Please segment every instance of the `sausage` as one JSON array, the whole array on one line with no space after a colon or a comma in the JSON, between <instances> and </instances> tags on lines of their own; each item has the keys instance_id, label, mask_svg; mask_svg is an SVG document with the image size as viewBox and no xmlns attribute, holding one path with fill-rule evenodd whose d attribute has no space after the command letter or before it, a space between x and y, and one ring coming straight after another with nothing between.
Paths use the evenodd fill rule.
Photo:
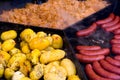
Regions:
<instances>
[{"instance_id":1,"label":"sausage","mask_svg":"<svg viewBox=\"0 0 120 80\"><path fill-rule=\"evenodd\" d=\"M116 47L114 46L112 47L112 51L114 54L118 54L119 56L120 52L120 47Z\"/></svg>"},{"instance_id":2,"label":"sausage","mask_svg":"<svg viewBox=\"0 0 120 80\"><path fill-rule=\"evenodd\" d=\"M91 63L95 61L98 61L105 58L105 56L103 55L97 55L91 56L80 54L75 54L77 59L81 62L86 63Z\"/></svg>"},{"instance_id":3,"label":"sausage","mask_svg":"<svg viewBox=\"0 0 120 80\"><path fill-rule=\"evenodd\" d=\"M120 29L116 29L114 32L114 34L120 34Z\"/></svg>"},{"instance_id":4,"label":"sausage","mask_svg":"<svg viewBox=\"0 0 120 80\"><path fill-rule=\"evenodd\" d=\"M120 44L120 39L112 39L111 42L113 44Z\"/></svg>"},{"instance_id":5,"label":"sausage","mask_svg":"<svg viewBox=\"0 0 120 80\"><path fill-rule=\"evenodd\" d=\"M103 24L102 27L103 28L109 27L114 25L118 23L120 19L119 16L116 16L114 20L110 22Z\"/></svg>"},{"instance_id":6,"label":"sausage","mask_svg":"<svg viewBox=\"0 0 120 80\"><path fill-rule=\"evenodd\" d=\"M97 27L96 23L93 23L89 28L82 30L77 31L76 35L79 37L82 36L86 36L90 34L95 31Z\"/></svg>"},{"instance_id":7,"label":"sausage","mask_svg":"<svg viewBox=\"0 0 120 80\"><path fill-rule=\"evenodd\" d=\"M106 61L115 66L116 66L120 67L120 61L119 61L108 56L105 58Z\"/></svg>"},{"instance_id":8,"label":"sausage","mask_svg":"<svg viewBox=\"0 0 120 80\"><path fill-rule=\"evenodd\" d=\"M120 74L120 68L113 65L104 60L100 60L100 63L101 65L104 69L117 74Z\"/></svg>"},{"instance_id":9,"label":"sausage","mask_svg":"<svg viewBox=\"0 0 120 80\"><path fill-rule=\"evenodd\" d=\"M79 45L75 47L77 48L75 49L80 50L98 50L102 48L99 46L83 46Z\"/></svg>"},{"instance_id":10,"label":"sausage","mask_svg":"<svg viewBox=\"0 0 120 80\"><path fill-rule=\"evenodd\" d=\"M120 47L120 44L112 44L112 47Z\"/></svg>"},{"instance_id":11,"label":"sausage","mask_svg":"<svg viewBox=\"0 0 120 80\"><path fill-rule=\"evenodd\" d=\"M99 25L104 24L110 22L114 19L115 16L112 12L107 18L100 20L99 19L96 23Z\"/></svg>"},{"instance_id":12,"label":"sausage","mask_svg":"<svg viewBox=\"0 0 120 80\"><path fill-rule=\"evenodd\" d=\"M79 53L86 55L91 55L89 56L96 55L108 55L110 52L109 48L102 48L104 49L96 50L80 50Z\"/></svg>"},{"instance_id":13,"label":"sausage","mask_svg":"<svg viewBox=\"0 0 120 80\"><path fill-rule=\"evenodd\" d=\"M120 80L120 75L110 72L101 67L100 63L98 61L94 61L96 62L93 62L93 70L99 75L103 77L112 79L116 80Z\"/></svg>"},{"instance_id":14,"label":"sausage","mask_svg":"<svg viewBox=\"0 0 120 80\"><path fill-rule=\"evenodd\" d=\"M91 80L111 80L113 79L104 78L100 76L95 73L91 64L87 64L85 67L85 70L86 74L90 79Z\"/></svg>"},{"instance_id":15,"label":"sausage","mask_svg":"<svg viewBox=\"0 0 120 80\"><path fill-rule=\"evenodd\" d=\"M120 55L117 55L113 58L115 59L119 61L120 61Z\"/></svg>"},{"instance_id":16,"label":"sausage","mask_svg":"<svg viewBox=\"0 0 120 80\"><path fill-rule=\"evenodd\" d=\"M120 22L118 23L117 24L110 27L105 28L105 30L109 32L113 32L113 31L118 29L119 27L120 29Z\"/></svg>"},{"instance_id":17,"label":"sausage","mask_svg":"<svg viewBox=\"0 0 120 80\"><path fill-rule=\"evenodd\" d=\"M120 34L116 35L114 35L115 40L116 39L120 39Z\"/></svg>"}]
</instances>

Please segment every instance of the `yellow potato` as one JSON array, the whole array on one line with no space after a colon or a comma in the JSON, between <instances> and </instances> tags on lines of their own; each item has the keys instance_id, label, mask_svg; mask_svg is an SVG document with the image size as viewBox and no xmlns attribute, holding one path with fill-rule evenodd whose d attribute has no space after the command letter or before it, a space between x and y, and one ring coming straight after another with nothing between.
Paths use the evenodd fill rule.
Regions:
<instances>
[{"instance_id":1,"label":"yellow potato","mask_svg":"<svg viewBox=\"0 0 120 80\"><path fill-rule=\"evenodd\" d=\"M27 45L29 44L25 41L21 41L20 43L20 47L24 47L22 46Z\"/></svg>"},{"instance_id":2,"label":"yellow potato","mask_svg":"<svg viewBox=\"0 0 120 80\"><path fill-rule=\"evenodd\" d=\"M46 64L46 63L58 60L62 59L65 55L66 54L65 51L58 49L55 50L47 51L41 54L40 61L41 63Z\"/></svg>"},{"instance_id":3,"label":"yellow potato","mask_svg":"<svg viewBox=\"0 0 120 80\"><path fill-rule=\"evenodd\" d=\"M29 53L30 53L29 45L27 43L25 46L24 44L21 48L21 51L26 54Z\"/></svg>"},{"instance_id":4,"label":"yellow potato","mask_svg":"<svg viewBox=\"0 0 120 80\"><path fill-rule=\"evenodd\" d=\"M79 75L70 75L72 76L68 76L68 80L82 80L77 76Z\"/></svg>"},{"instance_id":5,"label":"yellow potato","mask_svg":"<svg viewBox=\"0 0 120 80\"><path fill-rule=\"evenodd\" d=\"M48 71L50 72L47 72L44 76L44 80L66 80L66 76L67 74L65 69L61 66L57 66L51 65L51 66Z\"/></svg>"},{"instance_id":6,"label":"yellow potato","mask_svg":"<svg viewBox=\"0 0 120 80\"><path fill-rule=\"evenodd\" d=\"M11 56L5 51L0 50L0 56L1 54L0 59L0 64L3 64L5 67L8 62Z\"/></svg>"},{"instance_id":7,"label":"yellow potato","mask_svg":"<svg viewBox=\"0 0 120 80\"><path fill-rule=\"evenodd\" d=\"M58 61L54 61L52 62L51 62L45 66L44 71L44 75L50 72L55 72L56 67L61 65L58 65L61 63Z\"/></svg>"},{"instance_id":8,"label":"yellow potato","mask_svg":"<svg viewBox=\"0 0 120 80\"><path fill-rule=\"evenodd\" d=\"M53 43L53 38L51 36L48 36L44 38L47 39L49 42L51 46Z\"/></svg>"},{"instance_id":9,"label":"yellow potato","mask_svg":"<svg viewBox=\"0 0 120 80\"><path fill-rule=\"evenodd\" d=\"M7 52L8 51L9 51L14 48L15 44L16 44L14 40L12 39L7 39L9 40L5 40L2 45L2 50Z\"/></svg>"},{"instance_id":10,"label":"yellow potato","mask_svg":"<svg viewBox=\"0 0 120 80\"><path fill-rule=\"evenodd\" d=\"M3 77L4 72L4 68L3 64L0 64L0 78Z\"/></svg>"},{"instance_id":11,"label":"yellow potato","mask_svg":"<svg viewBox=\"0 0 120 80\"><path fill-rule=\"evenodd\" d=\"M43 72L44 66L43 64L38 64L34 67L33 71L30 72L30 79L33 80L38 80L43 76Z\"/></svg>"},{"instance_id":12,"label":"yellow potato","mask_svg":"<svg viewBox=\"0 0 120 80\"><path fill-rule=\"evenodd\" d=\"M28 76L28 74L31 70L32 66L30 63L30 61L26 60L24 63L20 64L20 68L19 71L21 72L26 76Z\"/></svg>"},{"instance_id":13,"label":"yellow potato","mask_svg":"<svg viewBox=\"0 0 120 80\"><path fill-rule=\"evenodd\" d=\"M17 32L14 30L9 30L7 31L6 31L1 34L1 38L2 40L15 39L17 36Z\"/></svg>"},{"instance_id":14,"label":"yellow potato","mask_svg":"<svg viewBox=\"0 0 120 80\"><path fill-rule=\"evenodd\" d=\"M23 30L20 35L20 38L25 41L27 42L31 42L29 41L34 38L35 36L36 38L36 34L32 29L28 28L24 30Z\"/></svg>"},{"instance_id":15,"label":"yellow potato","mask_svg":"<svg viewBox=\"0 0 120 80\"><path fill-rule=\"evenodd\" d=\"M62 60L60 64L62 66L66 69L67 73L68 76L73 75L77 74L76 73L76 68L74 64L70 59L66 58L62 59Z\"/></svg>"},{"instance_id":16,"label":"yellow potato","mask_svg":"<svg viewBox=\"0 0 120 80\"><path fill-rule=\"evenodd\" d=\"M31 61L34 65L38 63L39 63L39 58L41 54L40 50L36 49L34 49L31 53Z\"/></svg>"},{"instance_id":17,"label":"yellow potato","mask_svg":"<svg viewBox=\"0 0 120 80\"><path fill-rule=\"evenodd\" d=\"M7 65L9 67L14 70L17 70L20 66L20 64L24 64L23 63L26 59L26 55L22 53L16 53L18 54L14 54L10 59Z\"/></svg>"},{"instance_id":18,"label":"yellow potato","mask_svg":"<svg viewBox=\"0 0 120 80\"><path fill-rule=\"evenodd\" d=\"M0 51L2 47L2 43L0 41Z\"/></svg>"},{"instance_id":19,"label":"yellow potato","mask_svg":"<svg viewBox=\"0 0 120 80\"><path fill-rule=\"evenodd\" d=\"M20 53L22 51L19 49L14 47L14 48L9 51L9 53L12 57L14 54Z\"/></svg>"},{"instance_id":20,"label":"yellow potato","mask_svg":"<svg viewBox=\"0 0 120 80\"><path fill-rule=\"evenodd\" d=\"M7 80L11 80L12 76L13 76L14 72L11 68L6 68L4 74L4 75Z\"/></svg>"},{"instance_id":21,"label":"yellow potato","mask_svg":"<svg viewBox=\"0 0 120 80\"><path fill-rule=\"evenodd\" d=\"M38 31L40 32L37 32L37 37L46 37L48 35L44 32L42 31Z\"/></svg>"},{"instance_id":22,"label":"yellow potato","mask_svg":"<svg viewBox=\"0 0 120 80\"><path fill-rule=\"evenodd\" d=\"M63 44L63 41L61 36L57 34L53 34L52 37L53 40L52 43L53 48L62 48Z\"/></svg>"},{"instance_id":23,"label":"yellow potato","mask_svg":"<svg viewBox=\"0 0 120 80\"><path fill-rule=\"evenodd\" d=\"M19 80L31 80L31 79L27 77L23 77Z\"/></svg>"},{"instance_id":24,"label":"yellow potato","mask_svg":"<svg viewBox=\"0 0 120 80\"><path fill-rule=\"evenodd\" d=\"M21 72L20 71L16 71L16 73L15 71L12 77L12 80L20 80L24 77L26 76Z\"/></svg>"},{"instance_id":25,"label":"yellow potato","mask_svg":"<svg viewBox=\"0 0 120 80\"><path fill-rule=\"evenodd\" d=\"M46 48L50 45L50 43L47 39L38 37L36 37L32 39L29 43L30 49L37 49L42 50Z\"/></svg>"}]
</instances>

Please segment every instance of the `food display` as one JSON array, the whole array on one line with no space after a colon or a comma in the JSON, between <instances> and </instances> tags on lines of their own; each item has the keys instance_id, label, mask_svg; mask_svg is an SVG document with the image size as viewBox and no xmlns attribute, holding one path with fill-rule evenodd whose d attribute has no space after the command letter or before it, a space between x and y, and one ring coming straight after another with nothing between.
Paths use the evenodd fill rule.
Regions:
<instances>
[{"instance_id":1,"label":"food display","mask_svg":"<svg viewBox=\"0 0 120 80\"><path fill-rule=\"evenodd\" d=\"M72 59L70 58L71 54L70 56L71 53L66 52L68 45L66 48L64 42L65 42L62 34L59 33L59 34L52 32L41 30L36 31L36 27L30 28L26 28L22 26L21 28L17 28L20 30L16 30L15 26L14 28L7 27L7 29L2 31L0 37L0 60L0 78L8 80L81 80L80 75L78 75L78 73L76 65ZM39 27L38 28L39 30ZM20 32L17 32L18 31ZM73 56L72 57L73 59Z\"/></svg>"},{"instance_id":2,"label":"food display","mask_svg":"<svg viewBox=\"0 0 120 80\"><path fill-rule=\"evenodd\" d=\"M64 29L80 20L81 20L90 15L104 8L110 4L109 2L102 0L86 0L82 1L74 0L48 0L48 1L39 5L37 4L28 4L24 7L26 8L15 9L8 11L3 11L3 12L0 16L1 17L0 19L3 21L9 22L22 24L29 25L45 27L61 29Z\"/></svg>"},{"instance_id":3,"label":"food display","mask_svg":"<svg viewBox=\"0 0 120 80\"><path fill-rule=\"evenodd\" d=\"M85 28L81 29L77 28L74 29L78 29L75 32L75 36L71 38L69 37L71 40L72 38L71 43L74 40L78 41L77 44L70 43L73 45L75 52L76 57L80 62L83 67L84 70L87 78L89 80L120 80L120 46L120 40L119 42L120 36L119 30L120 28L120 16L117 15L113 13L109 13L109 15L102 19L97 20L91 23L88 27L84 26ZM108 43L109 43L109 45L105 44ZM101 41L98 40L102 39L101 40ZM107 34L107 38L106 36ZM105 46L106 45L108 46Z\"/></svg>"}]
</instances>

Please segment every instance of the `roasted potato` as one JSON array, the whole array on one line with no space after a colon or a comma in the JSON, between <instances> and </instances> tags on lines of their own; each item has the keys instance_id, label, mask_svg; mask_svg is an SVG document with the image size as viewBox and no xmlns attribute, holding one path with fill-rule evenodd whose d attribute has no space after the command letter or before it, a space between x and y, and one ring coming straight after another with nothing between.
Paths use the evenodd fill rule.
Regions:
<instances>
[{"instance_id":1,"label":"roasted potato","mask_svg":"<svg viewBox=\"0 0 120 80\"><path fill-rule=\"evenodd\" d=\"M68 76L68 79L66 80L82 80L77 76L79 75L72 75Z\"/></svg>"},{"instance_id":2,"label":"roasted potato","mask_svg":"<svg viewBox=\"0 0 120 80\"><path fill-rule=\"evenodd\" d=\"M0 50L0 64L4 64L2 65L6 67L6 65L8 62L11 56L9 55L11 54L9 54L5 51Z\"/></svg>"},{"instance_id":3,"label":"roasted potato","mask_svg":"<svg viewBox=\"0 0 120 80\"><path fill-rule=\"evenodd\" d=\"M14 70L18 70L18 69L20 66L20 64L24 64L23 63L26 59L26 55L22 53L16 53L18 54L14 54L10 59L7 65L8 67Z\"/></svg>"},{"instance_id":4,"label":"roasted potato","mask_svg":"<svg viewBox=\"0 0 120 80\"><path fill-rule=\"evenodd\" d=\"M4 68L3 64L0 64L0 78L3 76L4 72Z\"/></svg>"},{"instance_id":5,"label":"roasted potato","mask_svg":"<svg viewBox=\"0 0 120 80\"><path fill-rule=\"evenodd\" d=\"M35 36L36 38L36 34L32 29L28 28L26 29L25 29L21 32L20 37L21 39L27 42L30 42L32 38L33 39Z\"/></svg>"},{"instance_id":6,"label":"roasted potato","mask_svg":"<svg viewBox=\"0 0 120 80\"><path fill-rule=\"evenodd\" d=\"M30 79L33 80L39 80L43 75L44 65L42 64L36 64L38 65L34 66L34 68L30 73Z\"/></svg>"},{"instance_id":7,"label":"roasted potato","mask_svg":"<svg viewBox=\"0 0 120 80\"><path fill-rule=\"evenodd\" d=\"M50 41L49 43L48 39L43 38L39 37L36 37L32 39L29 43L30 49L33 49L31 50L36 49L42 50L46 48L50 45Z\"/></svg>"},{"instance_id":8,"label":"roasted potato","mask_svg":"<svg viewBox=\"0 0 120 80\"><path fill-rule=\"evenodd\" d=\"M21 53L21 50L15 47L9 51L9 53L12 57L14 54Z\"/></svg>"},{"instance_id":9,"label":"roasted potato","mask_svg":"<svg viewBox=\"0 0 120 80\"><path fill-rule=\"evenodd\" d=\"M76 69L74 64L70 59L66 58L62 59L62 60L60 64L62 66L66 69L67 73L68 76L73 75L77 74L76 73ZM69 67L68 68L68 66L69 66Z\"/></svg>"},{"instance_id":10,"label":"roasted potato","mask_svg":"<svg viewBox=\"0 0 120 80\"><path fill-rule=\"evenodd\" d=\"M45 70L44 73L44 80L66 80L67 74L66 69L65 71L65 67L64 69L63 67L59 65L59 61L54 61L56 62L52 62L47 65L46 66L44 70Z\"/></svg>"},{"instance_id":11,"label":"roasted potato","mask_svg":"<svg viewBox=\"0 0 120 80\"><path fill-rule=\"evenodd\" d=\"M47 34L45 32L41 31L40 31L38 32L37 33L37 37L47 37Z\"/></svg>"},{"instance_id":12,"label":"roasted potato","mask_svg":"<svg viewBox=\"0 0 120 80\"><path fill-rule=\"evenodd\" d=\"M12 77L12 80L20 80L24 77L26 76L21 72L20 71L16 71L16 73L15 71Z\"/></svg>"},{"instance_id":13,"label":"roasted potato","mask_svg":"<svg viewBox=\"0 0 120 80\"><path fill-rule=\"evenodd\" d=\"M14 72L15 71L10 68L6 68L4 74L4 75L7 80L11 80L12 77L14 73Z\"/></svg>"},{"instance_id":14,"label":"roasted potato","mask_svg":"<svg viewBox=\"0 0 120 80\"><path fill-rule=\"evenodd\" d=\"M63 58L64 58L65 54L66 54L65 51L58 49L54 49L56 50L46 51L45 52L41 54L40 61L41 63L46 64L46 63L54 61L59 60Z\"/></svg>"},{"instance_id":15,"label":"roasted potato","mask_svg":"<svg viewBox=\"0 0 120 80\"><path fill-rule=\"evenodd\" d=\"M14 48L16 43L15 42L13 39L7 39L9 40L5 40L2 44L2 50L7 52L8 51L9 51Z\"/></svg>"},{"instance_id":16,"label":"roasted potato","mask_svg":"<svg viewBox=\"0 0 120 80\"><path fill-rule=\"evenodd\" d=\"M54 34L51 36L53 40L52 43L53 48L62 48L63 44L63 41L61 36L57 34Z\"/></svg>"},{"instance_id":17,"label":"roasted potato","mask_svg":"<svg viewBox=\"0 0 120 80\"><path fill-rule=\"evenodd\" d=\"M9 31L2 32L1 37L2 40L15 39L17 36L17 32L14 30L7 30Z\"/></svg>"},{"instance_id":18,"label":"roasted potato","mask_svg":"<svg viewBox=\"0 0 120 80\"><path fill-rule=\"evenodd\" d=\"M36 49L34 49L33 51L32 49L31 56L31 61L34 66L36 64L39 63L39 58L41 54L40 50Z\"/></svg>"}]
</instances>

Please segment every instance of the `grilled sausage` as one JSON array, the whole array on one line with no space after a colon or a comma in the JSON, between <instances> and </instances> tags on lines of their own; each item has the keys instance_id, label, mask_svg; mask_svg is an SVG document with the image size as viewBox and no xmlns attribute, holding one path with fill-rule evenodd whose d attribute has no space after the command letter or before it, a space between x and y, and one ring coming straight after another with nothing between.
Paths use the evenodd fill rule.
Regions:
<instances>
[{"instance_id":1,"label":"grilled sausage","mask_svg":"<svg viewBox=\"0 0 120 80\"><path fill-rule=\"evenodd\" d=\"M119 56L120 52L120 47L116 47L114 46L112 47L112 51L114 54L118 54Z\"/></svg>"},{"instance_id":2,"label":"grilled sausage","mask_svg":"<svg viewBox=\"0 0 120 80\"><path fill-rule=\"evenodd\" d=\"M77 31L76 35L79 37L82 36L86 36L90 34L95 31L97 27L96 23L93 23L89 28L82 30Z\"/></svg>"},{"instance_id":3,"label":"grilled sausage","mask_svg":"<svg viewBox=\"0 0 120 80\"><path fill-rule=\"evenodd\" d=\"M112 57L107 56L105 59L106 61L115 66L116 66L120 67L120 61L117 60L112 58Z\"/></svg>"},{"instance_id":4,"label":"grilled sausage","mask_svg":"<svg viewBox=\"0 0 120 80\"><path fill-rule=\"evenodd\" d=\"M115 35L114 38L116 39L120 39L120 33L119 35Z\"/></svg>"},{"instance_id":5,"label":"grilled sausage","mask_svg":"<svg viewBox=\"0 0 120 80\"><path fill-rule=\"evenodd\" d=\"M99 19L96 23L99 25L104 24L110 22L114 19L115 16L112 12L107 18L100 20Z\"/></svg>"},{"instance_id":6,"label":"grilled sausage","mask_svg":"<svg viewBox=\"0 0 120 80\"><path fill-rule=\"evenodd\" d=\"M114 34L120 34L120 29L116 29L114 32Z\"/></svg>"},{"instance_id":7,"label":"grilled sausage","mask_svg":"<svg viewBox=\"0 0 120 80\"><path fill-rule=\"evenodd\" d=\"M118 75L114 73L108 71L101 67L100 63L98 61L94 61L96 62L93 62L93 70L99 75L103 77L112 79L116 80L120 80L120 75Z\"/></svg>"},{"instance_id":8,"label":"grilled sausage","mask_svg":"<svg viewBox=\"0 0 120 80\"><path fill-rule=\"evenodd\" d=\"M98 61L105 58L105 56L103 55L99 55L91 56L80 54L76 54L76 58L81 62L86 63L91 63L95 61Z\"/></svg>"},{"instance_id":9,"label":"grilled sausage","mask_svg":"<svg viewBox=\"0 0 120 80\"><path fill-rule=\"evenodd\" d=\"M113 32L118 29L120 28L120 22L118 23L117 24L110 27L105 28L106 31L109 32Z\"/></svg>"},{"instance_id":10,"label":"grilled sausage","mask_svg":"<svg viewBox=\"0 0 120 80\"><path fill-rule=\"evenodd\" d=\"M77 48L75 49L80 50L98 50L102 48L99 46L85 46L79 45L75 47Z\"/></svg>"},{"instance_id":11,"label":"grilled sausage","mask_svg":"<svg viewBox=\"0 0 120 80\"><path fill-rule=\"evenodd\" d=\"M116 16L115 19L110 22L106 23L102 25L102 28L104 28L108 27L113 26L119 22L120 20L119 16Z\"/></svg>"},{"instance_id":12,"label":"grilled sausage","mask_svg":"<svg viewBox=\"0 0 120 80\"><path fill-rule=\"evenodd\" d=\"M120 55L117 55L113 58L115 59L119 61L120 61Z\"/></svg>"},{"instance_id":13,"label":"grilled sausage","mask_svg":"<svg viewBox=\"0 0 120 80\"><path fill-rule=\"evenodd\" d=\"M111 42L113 44L120 44L120 39L112 39Z\"/></svg>"},{"instance_id":14,"label":"grilled sausage","mask_svg":"<svg viewBox=\"0 0 120 80\"><path fill-rule=\"evenodd\" d=\"M101 65L104 69L117 74L120 74L120 68L113 65L104 60L100 60L100 63Z\"/></svg>"},{"instance_id":15,"label":"grilled sausage","mask_svg":"<svg viewBox=\"0 0 120 80\"><path fill-rule=\"evenodd\" d=\"M79 53L86 55L91 55L89 56L96 55L108 55L110 52L109 48L102 48L104 49L94 50L80 50Z\"/></svg>"},{"instance_id":16,"label":"grilled sausage","mask_svg":"<svg viewBox=\"0 0 120 80\"><path fill-rule=\"evenodd\" d=\"M104 78L100 76L95 73L91 64L87 64L85 67L85 71L87 75L90 79L91 80L111 80L113 79Z\"/></svg>"}]
</instances>

